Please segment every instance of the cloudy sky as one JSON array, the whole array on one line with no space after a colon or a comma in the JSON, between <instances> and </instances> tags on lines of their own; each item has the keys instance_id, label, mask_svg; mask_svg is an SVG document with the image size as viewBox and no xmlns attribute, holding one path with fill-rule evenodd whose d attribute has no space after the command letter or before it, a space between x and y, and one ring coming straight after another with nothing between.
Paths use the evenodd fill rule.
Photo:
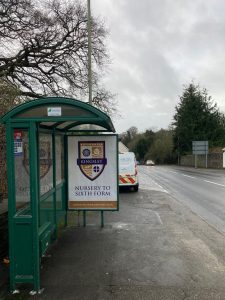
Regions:
<instances>
[{"instance_id":1,"label":"cloudy sky","mask_svg":"<svg viewBox=\"0 0 225 300\"><path fill-rule=\"evenodd\" d=\"M193 81L203 87L207 88L208 92L217 103L221 111L225 112L225 0L195 0L191 1L177 0L91 0L92 12L93 16L99 16L104 19L109 32L107 43L112 62L110 70L105 79L105 86L117 95L118 107L121 117L114 120L115 127L119 133L126 130L131 126L135 126L141 131L150 128L159 129L168 127L171 123L173 117L175 105L179 102L179 97L182 93L183 86Z\"/></svg>"}]
</instances>

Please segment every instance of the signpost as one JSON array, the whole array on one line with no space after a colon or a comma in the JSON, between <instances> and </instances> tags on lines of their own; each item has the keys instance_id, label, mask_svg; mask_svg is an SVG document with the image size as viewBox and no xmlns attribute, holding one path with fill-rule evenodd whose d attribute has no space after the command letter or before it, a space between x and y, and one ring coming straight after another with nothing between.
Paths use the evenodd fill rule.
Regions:
<instances>
[{"instance_id":1,"label":"signpost","mask_svg":"<svg viewBox=\"0 0 225 300\"><path fill-rule=\"evenodd\" d=\"M207 163L208 147L208 141L192 141L192 149L193 153L195 156L195 168L197 168L197 155L205 155L206 169L207 167Z\"/></svg>"}]
</instances>

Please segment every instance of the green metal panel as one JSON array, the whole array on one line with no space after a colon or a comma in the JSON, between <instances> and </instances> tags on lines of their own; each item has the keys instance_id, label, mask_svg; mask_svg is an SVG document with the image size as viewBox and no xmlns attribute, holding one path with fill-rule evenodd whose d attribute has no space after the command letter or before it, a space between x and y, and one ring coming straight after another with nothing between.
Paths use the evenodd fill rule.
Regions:
<instances>
[{"instance_id":1,"label":"green metal panel","mask_svg":"<svg viewBox=\"0 0 225 300\"><path fill-rule=\"evenodd\" d=\"M14 232L13 219L15 211L15 205L14 196L15 192L14 179L14 165L12 161L12 156L14 152L13 136L13 132L9 123L6 126L6 130L7 152L7 171L8 187L10 187L8 190L8 214L9 236L9 248L10 268L10 289L11 291L15 290L14 272L15 266L14 253L14 249L13 245L14 241Z\"/></svg>"},{"instance_id":2,"label":"green metal panel","mask_svg":"<svg viewBox=\"0 0 225 300\"><path fill-rule=\"evenodd\" d=\"M76 121L80 121L86 123L91 122L95 122L96 126L100 122L102 126L106 128L110 131L115 131L114 127L110 118L110 117L98 109L84 102L69 98L57 97L45 97L47 98L36 99L22 104L17 106L10 111L1 118L0 122L5 123L8 121L13 122L17 121L18 122L25 121L23 120L34 122L47 122L45 121L53 122ZM55 117L33 118L23 118L21 119L17 117L17 115L28 111L37 107L45 106L48 105L68 105L72 108L78 108L82 109L88 113L89 112L96 117L89 117L91 116L83 117L63 117L59 116Z\"/></svg>"},{"instance_id":3,"label":"green metal panel","mask_svg":"<svg viewBox=\"0 0 225 300\"><path fill-rule=\"evenodd\" d=\"M53 202L53 211L54 219L55 235L55 239L57 235L57 225L56 208L56 147L55 142L56 144L55 134L55 130L53 129L52 139L53 149L52 147L53 167L53 187L55 191L54 193Z\"/></svg>"},{"instance_id":4,"label":"green metal panel","mask_svg":"<svg viewBox=\"0 0 225 300\"><path fill-rule=\"evenodd\" d=\"M65 151L64 152L65 168L65 173L66 189L66 199L68 199L68 136L65 136L64 139L64 147ZM68 209L68 203L66 200L65 207L67 211Z\"/></svg>"},{"instance_id":5,"label":"green metal panel","mask_svg":"<svg viewBox=\"0 0 225 300\"><path fill-rule=\"evenodd\" d=\"M39 195L38 186L37 182L39 181L38 174L38 165L37 142L37 127L35 123L30 123L30 169L31 191L31 195L32 213L33 219L32 217L33 245L33 256L34 262L33 260L34 274L34 288L36 291L40 290L40 255L39 251L40 251L39 247L38 220L39 222L38 211L39 206L38 208Z\"/></svg>"},{"instance_id":6,"label":"green metal panel","mask_svg":"<svg viewBox=\"0 0 225 300\"><path fill-rule=\"evenodd\" d=\"M39 238L40 254L41 256L44 255L49 246L50 245L53 238L53 232L52 225L49 221L48 223L45 223L39 230Z\"/></svg>"},{"instance_id":7,"label":"green metal panel","mask_svg":"<svg viewBox=\"0 0 225 300\"><path fill-rule=\"evenodd\" d=\"M17 106L0 119L0 123L6 123L7 151L7 166L8 188L9 228L9 245L10 267L10 287L11 291L15 290L16 284L25 282L34 284L34 291L40 291L40 259L47 249L52 240L54 230L67 224L68 175L67 140L66 131L72 128L71 126L82 124L95 124L103 127L108 131L115 131L110 117L96 108L86 103L74 99L50 97L34 100ZM16 211L15 202L15 178L14 155L14 140L13 129L28 129L29 150L30 201L31 206L20 211ZM47 193L40 195L39 150L39 131L53 135L53 145L52 149L53 159L53 188ZM27 118L22 118L21 114L29 111L35 108L47 105L51 106L58 105L66 105L72 108L80 108L87 112L86 116L68 116L40 117L35 118L30 114L26 114ZM60 184L56 185L56 167L55 134L64 134L64 166L65 178ZM62 129L57 128L61 123L70 121L74 122ZM40 122L54 122L53 126L41 125Z\"/></svg>"},{"instance_id":8,"label":"green metal panel","mask_svg":"<svg viewBox=\"0 0 225 300\"><path fill-rule=\"evenodd\" d=\"M33 237L32 222L32 218L21 218L20 221L18 217L14 221L14 232L15 236L14 243L14 251L15 273L15 277L16 277L20 276L21 278L29 276L30 279L31 277L33 282L33 273L34 275L33 265L34 261L33 260L33 256L32 241Z\"/></svg>"},{"instance_id":9,"label":"green metal panel","mask_svg":"<svg viewBox=\"0 0 225 300\"><path fill-rule=\"evenodd\" d=\"M46 232L45 233L41 239L40 240L40 251L41 255L44 255L48 248L51 243L52 237L52 231L50 230Z\"/></svg>"},{"instance_id":10,"label":"green metal panel","mask_svg":"<svg viewBox=\"0 0 225 300\"><path fill-rule=\"evenodd\" d=\"M64 170L65 174L64 175L65 178L64 193L65 196L62 198L63 204L64 207L66 211L65 222L65 226L67 226L67 220L68 202L68 138L65 134L64 139Z\"/></svg>"}]
</instances>

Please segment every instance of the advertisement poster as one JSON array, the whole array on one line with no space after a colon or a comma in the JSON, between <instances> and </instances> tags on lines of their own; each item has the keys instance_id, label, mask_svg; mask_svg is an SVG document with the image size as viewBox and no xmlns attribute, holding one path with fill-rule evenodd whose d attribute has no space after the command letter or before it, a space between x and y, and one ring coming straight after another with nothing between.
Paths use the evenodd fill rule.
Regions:
<instances>
[{"instance_id":1,"label":"advertisement poster","mask_svg":"<svg viewBox=\"0 0 225 300\"><path fill-rule=\"evenodd\" d=\"M17 156L22 156L23 154L23 146L22 135L22 131L20 130L14 130L14 155Z\"/></svg>"},{"instance_id":2,"label":"advertisement poster","mask_svg":"<svg viewBox=\"0 0 225 300\"><path fill-rule=\"evenodd\" d=\"M118 210L118 164L117 141L117 135L101 135L97 136L68 136L68 162L69 198L68 209L84 209L114 210Z\"/></svg>"}]
</instances>

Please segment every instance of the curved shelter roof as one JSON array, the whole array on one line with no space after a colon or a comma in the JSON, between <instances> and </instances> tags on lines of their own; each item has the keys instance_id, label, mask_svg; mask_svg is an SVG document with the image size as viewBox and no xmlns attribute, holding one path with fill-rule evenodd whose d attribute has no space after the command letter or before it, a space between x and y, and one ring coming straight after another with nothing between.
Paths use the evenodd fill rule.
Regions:
<instances>
[{"instance_id":1,"label":"curved shelter roof","mask_svg":"<svg viewBox=\"0 0 225 300\"><path fill-rule=\"evenodd\" d=\"M46 97L44 98L36 99L19 105L15 107L7 113L0 119L1 123L20 122L38 122L42 126L51 129L56 129L69 132L74 131L88 130L91 131L106 131L115 132L115 129L109 116L98 109L89 104L72 98L56 97ZM88 124L92 124L91 128Z\"/></svg>"}]
</instances>

